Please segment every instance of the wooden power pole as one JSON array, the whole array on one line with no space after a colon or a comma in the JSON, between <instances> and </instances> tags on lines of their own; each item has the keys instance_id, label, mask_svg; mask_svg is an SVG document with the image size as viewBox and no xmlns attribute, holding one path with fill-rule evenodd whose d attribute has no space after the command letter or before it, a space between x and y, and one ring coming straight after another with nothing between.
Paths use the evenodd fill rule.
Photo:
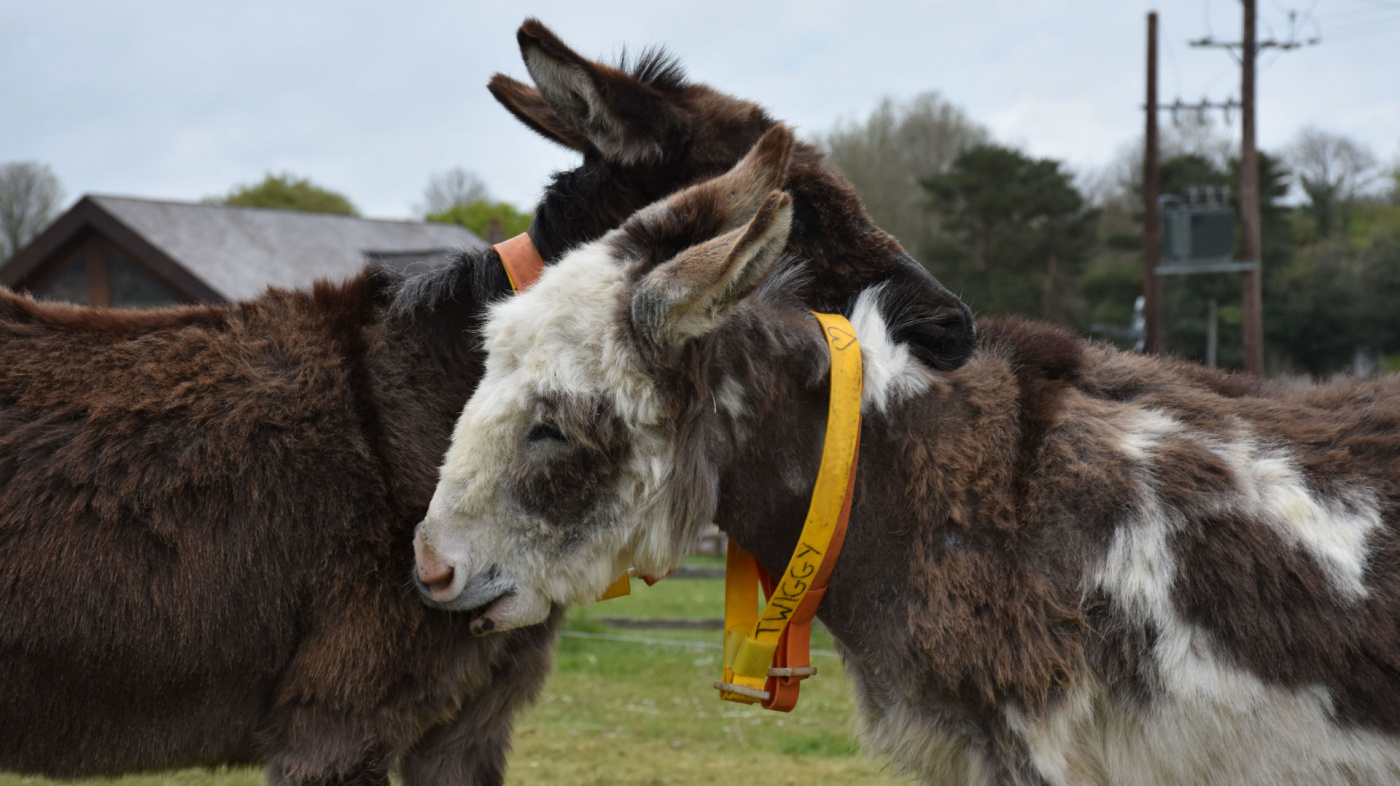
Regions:
<instances>
[{"instance_id":1,"label":"wooden power pole","mask_svg":"<svg viewBox=\"0 0 1400 786\"><path fill-rule=\"evenodd\" d=\"M1146 120L1143 179L1144 219L1142 269L1145 329L1143 351L1148 354L1161 354L1163 340L1159 282L1157 271L1160 262L1161 240L1159 193L1157 63L1157 12L1149 12L1147 18Z\"/></svg>"},{"instance_id":2,"label":"wooden power pole","mask_svg":"<svg viewBox=\"0 0 1400 786\"><path fill-rule=\"evenodd\" d=\"M1271 48L1287 51L1318 43L1316 38L1300 41L1291 22L1290 37L1285 41L1271 39L1260 42L1257 37L1257 0L1241 0L1243 7L1243 34L1240 42L1217 42L1210 36L1190 42L1190 46L1220 48L1232 51L1238 49L1241 68L1241 108L1242 130L1239 181L1239 264L1233 267L1242 268L1242 291L1243 351L1245 372L1256 375L1263 375L1262 258L1261 203L1256 131L1256 63L1260 50ZM1213 108L1223 108L1228 113L1233 104L1228 102L1223 105L1208 104ZM1296 15L1290 14L1290 20L1296 21Z\"/></svg>"},{"instance_id":3,"label":"wooden power pole","mask_svg":"<svg viewBox=\"0 0 1400 786\"><path fill-rule=\"evenodd\" d=\"M1240 195L1240 261L1258 263L1254 268L1242 273L1243 349L1245 372L1256 375L1263 375L1262 275L1262 245L1258 157L1256 146L1256 64L1258 49L1256 35L1257 22L1256 0L1242 0L1244 8L1243 33L1241 51L1241 72L1242 134L1239 183Z\"/></svg>"}]
</instances>

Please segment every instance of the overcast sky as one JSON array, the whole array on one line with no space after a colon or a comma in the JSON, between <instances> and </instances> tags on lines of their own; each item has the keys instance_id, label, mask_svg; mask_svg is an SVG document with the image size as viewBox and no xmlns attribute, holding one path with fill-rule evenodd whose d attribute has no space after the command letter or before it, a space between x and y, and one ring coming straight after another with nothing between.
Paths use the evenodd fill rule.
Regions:
<instances>
[{"instance_id":1,"label":"overcast sky","mask_svg":"<svg viewBox=\"0 0 1400 786\"><path fill-rule=\"evenodd\" d=\"M1156 6L1162 17L1161 98L1237 97L1239 70L1224 51L1189 48L1186 41L1212 32L1219 41L1238 39L1241 7L1236 0L957 0L906 2L672 0L636 2L312 2L68 0L62 3L0 0L0 161L39 160L52 166L72 198L90 192L187 199L216 195L273 171L290 171L347 194L366 215L409 217L431 174L460 164L480 174L496 197L531 207L551 171L572 165L575 157L534 136L492 100L483 85L496 70L524 78L513 32L525 16L535 14L584 55L612 57L624 46L667 45L685 61L692 78L763 104L808 135L817 136L838 120L867 114L883 94L906 97L935 88L990 128L999 140L1066 161L1077 170L1103 166L1141 131L1146 11ZM1322 36L1319 46L1264 57L1260 85L1260 145L1278 149L1306 123L1354 136L1391 161L1400 150L1400 0L1301 0L1301 37ZM1288 0L1261 0L1261 37L1288 37Z\"/></svg>"}]
</instances>

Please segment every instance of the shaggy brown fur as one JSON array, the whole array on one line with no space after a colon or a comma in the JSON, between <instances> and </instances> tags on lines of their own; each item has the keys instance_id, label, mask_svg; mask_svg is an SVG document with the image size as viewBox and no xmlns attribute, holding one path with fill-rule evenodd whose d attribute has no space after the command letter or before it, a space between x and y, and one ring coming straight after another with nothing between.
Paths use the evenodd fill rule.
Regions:
<instances>
[{"instance_id":1,"label":"shaggy brown fur","mask_svg":"<svg viewBox=\"0 0 1400 786\"><path fill-rule=\"evenodd\" d=\"M1017 321L987 322L973 357L953 371L920 366L892 338L910 306L897 288L861 292L850 311L867 367L861 453L850 525L820 610L854 675L868 745L936 784L1390 784L1400 777L1400 380L1291 391L1088 343L1055 327ZM417 545L456 572L436 602L480 607L503 630L538 622L554 603L590 598L623 560L650 571L679 559L686 532L713 519L777 576L796 547L821 454L828 395L829 352L791 267L744 297L777 261L794 202L758 170L783 170L781 128L773 128L734 170L641 210L617 232L567 258L518 301L494 312L487 395L466 406ZM604 464L625 468L619 477L578 475L599 445L615 446ZM567 445L542 449L525 435L552 427ZM572 401L566 430L544 392Z\"/></svg>"},{"instance_id":2,"label":"shaggy brown fur","mask_svg":"<svg viewBox=\"0 0 1400 786\"><path fill-rule=\"evenodd\" d=\"M1109 703L1149 708L1165 700L1153 621L1137 616L1093 579L1114 537L1141 505L1136 464L1123 456L1121 423L1140 411L1162 412L1183 425L1154 448L1150 472L1160 503L1180 520L1168 542L1179 567L1172 591L1176 615L1207 633L1216 657L1266 684L1298 691L1322 685L1331 697L1337 726L1400 735L1400 499L1400 383L1394 380L1291 391L1220 375L1190 365L1124 354L1045 325L1003 320L980 325L981 347L965 367L941 376L933 390L885 415L867 413L851 528L819 615L837 638L857 680L870 743L919 771L923 764L878 731L880 719L911 711L955 742L933 772L956 773L958 760L977 760L995 783L1048 783L1006 718L1008 707L1035 719L1053 713L1073 686L1102 685ZM671 392L678 432L697 442L683 448L720 465L718 524L771 571L782 570L795 544L809 500L785 489L774 467L799 467L803 477L815 476L825 404L825 354L816 328L791 312L756 309L728 323L712 341L693 342L684 361L662 372L660 389ZM1364 507L1369 493L1384 524L1367 538L1366 598L1346 599L1309 549L1287 542L1240 497L1242 480L1209 445L1241 440L1242 429L1295 458L1311 492L1344 508ZM708 402L723 379L739 380L751 410L743 425L751 434L739 444ZM1349 765L1339 763L1319 770L1340 778ZM1359 782L1378 782L1359 769Z\"/></svg>"},{"instance_id":3,"label":"shaggy brown fur","mask_svg":"<svg viewBox=\"0 0 1400 786\"><path fill-rule=\"evenodd\" d=\"M412 590L405 548L429 498L452 420L480 374L480 355L464 335L480 310L470 285L446 294L433 311L390 315L391 280L366 274L341 286L321 285L310 292L278 292L244 304L135 313L46 304L0 292L0 636L0 768L73 777L179 766L266 762L275 783L387 783L387 768L401 756L406 780L416 783L498 783L503 769L512 712L536 694L549 667L550 626L527 630L501 641L472 639L459 621L421 605Z\"/></svg>"},{"instance_id":4,"label":"shaggy brown fur","mask_svg":"<svg viewBox=\"0 0 1400 786\"><path fill-rule=\"evenodd\" d=\"M426 608L417 600L405 547L429 500L453 422L482 373L475 335L484 304L510 292L494 251L467 255L441 270L404 281L369 271L343 285L321 285L311 292L273 292L251 303L136 313L41 303L0 291L0 630L0 769L68 776L263 761L274 783L382 783L395 760L410 783L497 783L502 779L512 713L535 696L548 670L552 624L498 641L472 639L464 619ZM599 159L588 172L561 176L551 185L530 234L549 262L572 242L595 237L628 213L631 184ZM641 81L659 78L654 58L633 69ZM645 184L665 193L672 170L659 170Z\"/></svg>"}]
</instances>

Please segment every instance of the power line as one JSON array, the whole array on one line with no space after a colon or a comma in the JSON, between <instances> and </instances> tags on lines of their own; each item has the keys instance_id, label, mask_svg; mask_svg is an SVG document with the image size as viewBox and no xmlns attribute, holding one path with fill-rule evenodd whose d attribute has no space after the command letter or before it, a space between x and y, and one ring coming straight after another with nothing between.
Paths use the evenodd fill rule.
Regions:
<instances>
[{"instance_id":1,"label":"power line","mask_svg":"<svg viewBox=\"0 0 1400 786\"><path fill-rule=\"evenodd\" d=\"M1174 84L1175 92L1180 93L1182 82L1180 69L1172 45L1170 36L1165 37L1167 57L1171 64L1173 72Z\"/></svg>"},{"instance_id":2,"label":"power line","mask_svg":"<svg viewBox=\"0 0 1400 786\"><path fill-rule=\"evenodd\" d=\"M1325 37L1330 39L1340 37L1345 39L1351 37L1356 33L1372 34L1376 32L1388 32L1394 29L1394 24L1400 21L1400 13L1357 19L1350 19L1342 21L1330 20L1324 30L1319 23L1319 37Z\"/></svg>"},{"instance_id":3,"label":"power line","mask_svg":"<svg viewBox=\"0 0 1400 786\"><path fill-rule=\"evenodd\" d=\"M1345 29L1341 33L1328 35L1328 39L1333 41L1340 40L1347 41L1380 35L1392 35L1400 31L1400 26L1372 26L1363 25Z\"/></svg>"},{"instance_id":4,"label":"power line","mask_svg":"<svg viewBox=\"0 0 1400 786\"><path fill-rule=\"evenodd\" d=\"M1396 2L1396 0L1353 0L1377 8L1400 9L1400 2Z\"/></svg>"},{"instance_id":5,"label":"power line","mask_svg":"<svg viewBox=\"0 0 1400 786\"><path fill-rule=\"evenodd\" d=\"M1381 23L1400 21L1400 12L1393 12L1382 15L1371 16L1362 18L1336 19L1326 20L1332 32L1359 27L1369 27Z\"/></svg>"},{"instance_id":6,"label":"power line","mask_svg":"<svg viewBox=\"0 0 1400 786\"><path fill-rule=\"evenodd\" d=\"M1364 23L1387 20L1394 18L1400 13L1400 6L1380 8L1382 7L1363 6L1347 9L1328 14L1322 17L1312 17L1315 24L1325 23L1329 25Z\"/></svg>"},{"instance_id":7,"label":"power line","mask_svg":"<svg viewBox=\"0 0 1400 786\"><path fill-rule=\"evenodd\" d=\"M1317 44L1321 41L1319 36L1303 39L1298 38L1299 28L1297 11L1284 9L1277 0L1272 0L1277 7L1287 12L1289 19L1289 34L1286 40L1280 40L1273 32L1272 25L1268 20L1264 20L1265 25L1269 27L1271 37L1254 43L1254 51L1256 55L1266 49L1274 49L1282 52ZM1236 52L1245 46L1244 42L1224 41L1216 41L1212 32L1208 32L1203 38L1187 42L1191 47L1219 48L1227 50L1236 61L1241 62L1240 57ZM1316 0L1306 15L1311 19L1312 8L1316 6Z\"/></svg>"},{"instance_id":8,"label":"power line","mask_svg":"<svg viewBox=\"0 0 1400 786\"><path fill-rule=\"evenodd\" d=\"M1319 36L1321 35L1321 29L1318 25L1314 13L1318 4L1319 0L1312 0L1312 2L1305 14L1305 18L1303 23L1303 27L1310 23L1313 25Z\"/></svg>"},{"instance_id":9,"label":"power line","mask_svg":"<svg viewBox=\"0 0 1400 786\"><path fill-rule=\"evenodd\" d=\"M1338 26L1363 25L1400 18L1400 10L1394 11L1374 11L1368 10L1355 15L1340 17L1331 17L1324 20L1316 20L1315 24L1319 26L1324 21L1330 26Z\"/></svg>"}]
</instances>

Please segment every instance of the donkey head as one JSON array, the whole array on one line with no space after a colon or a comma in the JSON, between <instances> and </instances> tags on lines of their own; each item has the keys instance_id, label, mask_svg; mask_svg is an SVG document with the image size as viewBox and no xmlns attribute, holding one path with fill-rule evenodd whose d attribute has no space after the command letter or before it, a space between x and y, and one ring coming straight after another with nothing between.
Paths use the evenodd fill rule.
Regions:
<instances>
[{"instance_id":1,"label":"donkey head","mask_svg":"<svg viewBox=\"0 0 1400 786\"><path fill-rule=\"evenodd\" d=\"M673 449L675 425L654 372L656 363L671 360L725 322L764 279L783 251L792 221L792 198L780 189L793 147L792 133L776 125L733 170L643 209L612 233L567 255L524 294L496 305L484 331L488 357L485 376L458 423L429 512L415 539L421 588L433 603L451 609L481 609L471 628L478 633L540 622L554 603L590 602L628 565L659 575L678 564L696 529L714 516L715 494L695 493Z\"/></svg>"},{"instance_id":2,"label":"donkey head","mask_svg":"<svg viewBox=\"0 0 1400 786\"><path fill-rule=\"evenodd\" d=\"M632 66L613 67L579 56L536 19L524 22L516 37L535 87L498 74L489 85L494 96L528 126L549 139L584 154L582 166L558 175L539 206L531 234L546 260L614 228L635 211L679 189L717 175L731 168L775 122L756 104L686 81L677 62L658 49L647 52ZM798 143L783 187L793 195L794 222L788 249L792 257L803 260L808 275L803 298L811 306L828 311L843 307L857 292L884 284L893 296L909 300L911 317L894 328L896 333L926 365L945 370L961 366L976 344L971 312L867 216L854 189L814 145Z\"/></svg>"},{"instance_id":3,"label":"donkey head","mask_svg":"<svg viewBox=\"0 0 1400 786\"><path fill-rule=\"evenodd\" d=\"M581 189L597 192L582 206L576 198L551 200L548 192L535 217L547 230L565 226L574 240L592 239L619 225L632 212L680 188L728 170L774 122L758 105L687 81L677 61L658 49L646 51L630 67L625 56L618 67L587 59L574 52L538 20L528 19L518 31L517 39L534 87L497 73L488 86L494 97L522 122L546 138L585 155L582 166L556 177L570 182L571 189L552 189L575 197ZM540 248L547 260L566 249Z\"/></svg>"}]
</instances>

